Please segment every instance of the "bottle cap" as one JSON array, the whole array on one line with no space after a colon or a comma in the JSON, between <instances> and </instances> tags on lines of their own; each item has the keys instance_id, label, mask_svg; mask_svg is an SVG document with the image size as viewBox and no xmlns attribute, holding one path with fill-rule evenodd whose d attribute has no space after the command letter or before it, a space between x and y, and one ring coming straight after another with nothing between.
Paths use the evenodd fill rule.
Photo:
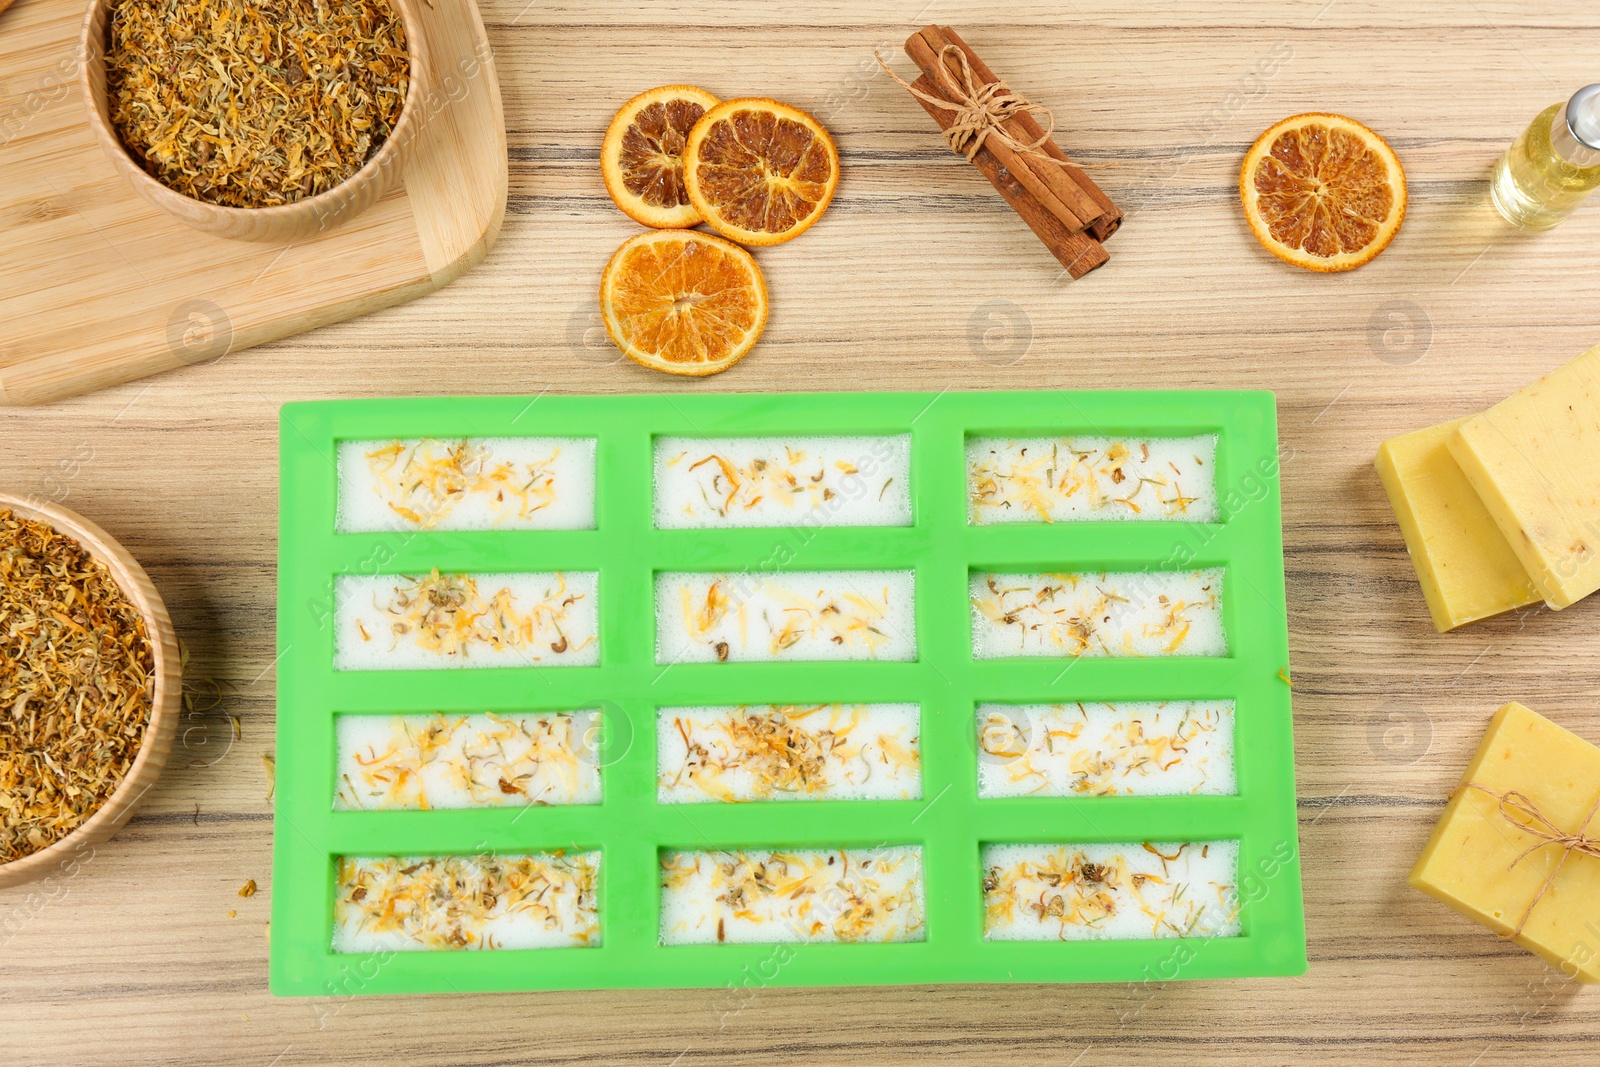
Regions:
<instances>
[{"instance_id":1,"label":"bottle cap","mask_svg":"<svg viewBox=\"0 0 1600 1067\"><path fill-rule=\"evenodd\" d=\"M1563 158L1576 165L1585 167L1600 165L1600 82L1585 87L1574 94L1558 116L1552 128L1552 142L1555 149Z\"/></svg>"}]
</instances>

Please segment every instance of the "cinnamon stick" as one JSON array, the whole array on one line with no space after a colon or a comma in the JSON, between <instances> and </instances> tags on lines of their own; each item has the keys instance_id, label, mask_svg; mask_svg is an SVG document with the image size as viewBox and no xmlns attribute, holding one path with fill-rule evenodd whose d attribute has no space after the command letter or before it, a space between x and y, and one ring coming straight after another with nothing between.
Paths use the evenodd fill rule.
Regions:
<instances>
[{"instance_id":1,"label":"cinnamon stick","mask_svg":"<svg viewBox=\"0 0 1600 1067\"><path fill-rule=\"evenodd\" d=\"M1013 172L999 162L986 141L973 158L973 163L1075 280L1109 261L1109 254L1088 232L1070 229L1038 200ZM954 114L915 97L943 131L954 124ZM911 83L921 91L945 100L945 91L926 74Z\"/></svg>"},{"instance_id":2,"label":"cinnamon stick","mask_svg":"<svg viewBox=\"0 0 1600 1067\"><path fill-rule=\"evenodd\" d=\"M1105 213L1105 209L1093 199L1059 163L1025 154L1018 154L1018 160L1045 184L1056 199L1067 206L1077 219L1083 220L1085 226L1091 225ZM960 79L962 72L960 61L954 54L945 55L945 47L953 45L964 54L971 52L962 42L958 42L947 28L931 24L918 33L934 57L944 56L943 64L953 78ZM1014 138L1024 142L1041 139L1044 130L1031 115L1025 112L1010 117L1002 123L1003 129ZM967 54L968 65L979 86L1000 81L981 61L974 63L975 54ZM1053 144L1047 140L1040 148L1047 153ZM1020 121L1024 117L1031 120L1031 126Z\"/></svg>"},{"instance_id":3,"label":"cinnamon stick","mask_svg":"<svg viewBox=\"0 0 1600 1067\"><path fill-rule=\"evenodd\" d=\"M983 144L1034 196L1046 209L1070 229L1081 230L1094 220L1077 214L1072 205L1056 192L1056 188L1032 168L1023 157L996 138L990 137ZM943 78L939 72L949 70L951 78L959 75L959 69L952 70L940 60L938 50L920 35L914 35L905 42L905 51L925 76L936 85L936 96L948 100L951 94L944 86Z\"/></svg>"},{"instance_id":4,"label":"cinnamon stick","mask_svg":"<svg viewBox=\"0 0 1600 1067\"><path fill-rule=\"evenodd\" d=\"M1097 240L1104 241L1119 228L1123 217L1122 211L1087 174L1073 164L1065 152L1051 139L1047 139L1042 146L1043 151L1062 163L1073 180L1102 210L1103 214L1089 226ZM994 73L952 27L929 27L942 31L944 38L962 50L976 76L986 83L999 80ZM1023 113L1014 118L1029 140L1037 140L1045 134L1044 128L1032 114Z\"/></svg>"}]
</instances>

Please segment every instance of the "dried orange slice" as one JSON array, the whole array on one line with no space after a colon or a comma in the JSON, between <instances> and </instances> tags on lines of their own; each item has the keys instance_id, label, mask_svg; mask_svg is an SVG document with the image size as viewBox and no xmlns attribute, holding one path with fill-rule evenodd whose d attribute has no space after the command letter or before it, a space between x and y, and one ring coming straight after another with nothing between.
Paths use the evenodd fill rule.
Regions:
<instances>
[{"instance_id":1,"label":"dried orange slice","mask_svg":"<svg viewBox=\"0 0 1600 1067\"><path fill-rule=\"evenodd\" d=\"M689 199L707 223L724 236L748 245L773 245L798 237L822 215L837 189L839 170L838 152L827 130L806 112L769 99L739 99L722 102L706 112L691 130L685 150L685 183Z\"/></svg>"},{"instance_id":2,"label":"dried orange slice","mask_svg":"<svg viewBox=\"0 0 1600 1067\"><path fill-rule=\"evenodd\" d=\"M705 112L717 104L719 99L702 89L685 84L654 88L629 100L614 116L606 132L601 151L602 174L610 197L626 214L645 225L660 228L691 227L703 221L684 191L682 154L689 131Z\"/></svg>"},{"instance_id":3,"label":"dried orange slice","mask_svg":"<svg viewBox=\"0 0 1600 1067\"><path fill-rule=\"evenodd\" d=\"M1367 263L1384 250L1398 231L1406 213L1407 195L1404 168L1385 140L1363 124L1338 114L1310 113L1289 117L1266 130L1246 154L1240 173L1240 192L1246 217L1256 238L1273 254L1294 265L1318 272L1347 271Z\"/></svg>"},{"instance_id":4,"label":"dried orange slice","mask_svg":"<svg viewBox=\"0 0 1600 1067\"><path fill-rule=\"evenodd\" d=\"M719 372L739 361L754 346L765 326L769 301L763 275L748 251L719 237L696 231L662 230L642 233L626 241L612 257L603 274L600 289L600 310L609 335L626 356L643 366L673 374L701 377Z\"/></svg>"}]
</instances>

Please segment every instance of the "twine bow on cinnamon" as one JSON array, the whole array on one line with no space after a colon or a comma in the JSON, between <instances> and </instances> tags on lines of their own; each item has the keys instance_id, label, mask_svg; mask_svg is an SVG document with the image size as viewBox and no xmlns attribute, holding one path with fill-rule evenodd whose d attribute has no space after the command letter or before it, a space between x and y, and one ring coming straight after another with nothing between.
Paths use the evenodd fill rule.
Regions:
<instances>
[{"instance_id":1,"label":"twine bow on cinnamon","mask_svg":"<svg viewBox=\"0 0 1600 1067\"><path fill-rule=\"evenodd\" d=\"M1075 280L1109 261L1102 243L1118 229L1124 216L1114 203L1053 140L1054 122L1048 109L1030 102L1011 89L953 29L932 24L906 38L905 52L922 74L911 83L894 72L881 54L874 56L895 83L904 88L945 134L947 146L967 159L991 184Z\"/></svg>"},{"instance_id":2,"label":"twine bow on cinnamon","mask_svg":"<svg viewBox=\"0 0 1600 1067\"><path fill-rule=\"evenodd\" d=\"M939 85L950 99L927 93L900 77L875 50L874 57L891 78L915 97L934 107L954 113L954 122L944 132L951 149L972 161L987 139L992 137L1016 153L1057 165L1062 163L1042 149L1050 141L1054 128L1053 115L1049 109L1013 92L1003 80L983 84L975 75L965 52L951 43L940 48L936 70ZM1045 121L1042 135L1031 141L1022 141L1003 126L1007 120L1024 114L1041 114ZM953 54L959 62L961 73L959 81L947 66L947 58Z\"/></svg>"},{"instance_id":3,"label":"twine bow on cinnamon","mask_svg":"<svg viewBox=\"0 0 1600 1067\"><path fill-rule=\"evenodd\" d=\"M1515 926L1508 934L1499 935L1504 939L1512 939L1520 935L1534 908L1553 884L1567 859L1575 853L1600 859L1600 837L1589 836L1586 831L1600 808L1600 796L1575 831L1564 831L1555 825L1526 794L1514 790L1498 793L1475 782L1468 782L1462 788L1477 790L1495 798L1500 815L1519 829L1539 839L1522 851L1508 866L1508 871L1538 849L1553 845L1562 849L1560 858L1542 883Z\"/></svg>"}]
</instances>

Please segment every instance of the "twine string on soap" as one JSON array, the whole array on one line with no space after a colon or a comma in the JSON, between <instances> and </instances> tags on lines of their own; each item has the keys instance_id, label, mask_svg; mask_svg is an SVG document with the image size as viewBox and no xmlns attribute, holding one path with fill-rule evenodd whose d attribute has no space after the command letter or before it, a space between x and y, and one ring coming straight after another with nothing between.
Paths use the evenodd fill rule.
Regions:
<instances>
[{"instance_id":1,"label":"twine string on soap","mask_svg":"<svg viewBox=\"0 0 1600 1067\"><path fill-rule=\"evenodd\" d=\"M1561 849L1560 857L1537 891L1514 928L1507 934L1499 935L1504 939L1513 939L1521 934L1535 907L1553 884L1566 861L1574 852L1600 859L1600 837L1591 837L1586 832L1590 823L1600 809L1600 796L1575 831L1567 832L1558 828L1526 794L1514 790L1498 793L1475 782L1468 782L1463 788L1474 789L1493 797L1502 816L1519 829L1539 839L1519 853L1508 866L1508 871L1540 848L1553 845Z\"/></svg>"},{"instance_id":2,"label":"twine string on soap","mask_svg":"<svg viewBox=\"0 0 1600 1067\"><path fill-rule=\"evenodd\" d=\"M1050 141L1054 127L1052 111L1013 92L1003 80L980 85L965 53L955 44L946 44L939 50L935 81L950 96L949 100L924 92L900 77L875 50L874 57L893 80L919 100L955 114L953 124L944 132L951 149L971 161L991 136L1018 154L1060 165L1067 165L1042 149ZM1027 113L1043 115L1043 132L1035 141L1022 141L1003 126L1008 119ZM944 61L950 52L958 58L961 70L959 82Z\"/></svg>"}]
</instances>

